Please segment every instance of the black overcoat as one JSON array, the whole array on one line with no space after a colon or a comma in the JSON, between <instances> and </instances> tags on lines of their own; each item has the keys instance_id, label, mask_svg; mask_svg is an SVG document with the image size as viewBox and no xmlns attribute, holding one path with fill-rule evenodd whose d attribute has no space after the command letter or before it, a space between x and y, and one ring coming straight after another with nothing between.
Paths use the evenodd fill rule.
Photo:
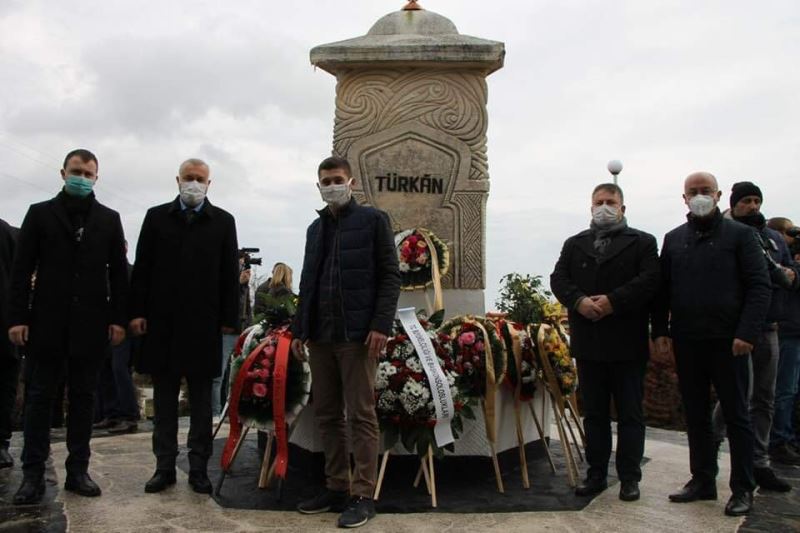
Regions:
<instances>
[{"instance_id":1,"label":"black overcoat","mask_svg":"<svg viewBox=\"0 0 800 533\"><path fill-rule=\"evenodd\" d=\"M192 222L188 223L177 198L173 202L150 208L146 214L139 237L131 283L130 318L147 318L147 330L137 368L142 373L161 373L165 372L204 377L218 377L221 369L221 327L238 328L239 271L236 228L233 216L206 200Z\"/></svg>"},{"instance_id":2,"label":"black overcoat","mask_svg":"<svg viewBox=\"0 0 800 533\"><path fill-rule=\"evenodd\" d=\"M26 353L32 357L51 358L56 357L103 358L108 345L108 330L110 323L123 327L127 324L126 303L128 284L123 228L118 213L92 198L85 220L83 233L78 239L62 200L57 197L47 201L31 205L21 226L13 263L10 293L9 325L29 325L29 339ZM31 297L31 278L36 272L35 288Z\"/></svg>"},{"instance_id":3,"label":"black overcoat","mask_svg":"<svg viewBox=\"0 0 800 533\"><path fill-rule=\"evenodd\" d=\"M622 361L646 358L649 352L649 324L650 306L659 288L660 272L656 240L652 235L632 228L627 228L613 238L606 253L602 258L598 258L593 245L595 238L590 229L571 237L565 242L559 259L551 276L551 289L560 302L568 309L570 329L571 353L577 359L600 361ZM596 322L586 319L575 308L580 298L586 296L607 294L613 308L613 313Z\"/></svg>"},{"instance_id":4,"label":"black overcoat","mask_svg":"<svg viewBox=\"0 0 800 533\"><path fill-rule=\"evenodd\" d=\"M18 231L0 218L0 334L2 334L2 338L0 338L0 359L11 356L13 352L12 346L9 341L6 333L9 327L8 320L9 291L11 271L16 238Z\"/></svg>"}]
</instances>

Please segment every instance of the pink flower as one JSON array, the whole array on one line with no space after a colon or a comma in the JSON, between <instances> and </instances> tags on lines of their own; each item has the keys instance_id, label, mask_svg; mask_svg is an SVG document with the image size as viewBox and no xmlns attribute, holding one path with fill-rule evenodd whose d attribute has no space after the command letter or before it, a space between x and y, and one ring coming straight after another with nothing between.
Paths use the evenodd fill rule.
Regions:
<instances>
[{"instance_id":1,"label":"pink flower","mask_svg":"<svg viewBox=\"0 0 800 533\"><path fill-rule=\"evenodd\" d=\"M465 332L460 335L458 341L461 346L467 345L471 345L475 343L476 337L474 332Z\"/></svg>"},{"instance_id":2,"label":"pink flower","mask_svg":"<svg viewBox=\"0 0 800 533\"><path fill-rule=\"evenodd\" d=\"M261 383L255 383L252 388L253 394L258 397L262 398L266 396L267 394L267 388L265 384Z\"/></svg>"},{"instance_id":3,"label":"pink flower","mask_svg":"<svg viewBox=\"0 0 800 533\"><path fill-rule=\"evenodd\" d=\"M275 348L273 345L269 344L264 348L264 353L267 357L271 357L273 356L275 352Z\"/></svg>"},{"instance_id":4,"label":"pink flower","mask_svg":"<svg viewBox=\"0 0 800 533\"><path fill-rule=\"evenodd\" d=\"M476 355L472 357L472 359L473 363L477 364L480 363L480 357Z\"/></svg>"},{"instance_id":5,"label":"pink flower","mask_svg":"<svg viewBox=\"0 0 800 533\"><path fill-rule=\"evenodd\" d=\"M427 264L426 263L428 259L428 255L424 253L420 253L416 260L416 262L421 265Z\"/></svg>"},{"instance_id":6,"label":"pink flower","mask_svg":"<svg viewBox=\"0 0 800 533\"><path fill-rule=\"evenodd\" d=\"M484 351L485 346L483 342L481 341L477 341L474 346L475 350L479 351L480 352Z\"/></svg>"}]
</instances>

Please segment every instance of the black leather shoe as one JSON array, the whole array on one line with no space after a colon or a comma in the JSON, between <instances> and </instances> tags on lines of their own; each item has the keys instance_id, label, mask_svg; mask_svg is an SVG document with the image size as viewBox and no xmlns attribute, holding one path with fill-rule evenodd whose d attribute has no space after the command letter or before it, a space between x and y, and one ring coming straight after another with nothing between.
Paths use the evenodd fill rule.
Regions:
<instances>
[{"instance_id":1,"label":"black leather shoe","mask_svg":"<svg viewBox=\"0 0 800 533\"><path fill-rule=\"evenodd\" d=\"M678 492L669 495L669 500L678 503L684 503L702 500L717 500L717 494L716 485L713 483L705 483L693 478Z\"/></svg>"},{"instance_id":2,"label":"black leather shoe","mask_svg":"<svg viewBox=\"0 0 800 533\"><path fill-rule=\"evenodd\" d=\"M725 514L729 516L741 516L749 514L752 508L753 502L753 496L752 492L733 493L725 507Z\"/></svg>"},{"instance_id":3,"label":"black leather shoe","mask_svg":"<svg viewBox=\"0 0 800 533\"><path fill-rule=\"evenodd\" d=\"M90 477L87 473L81 473L77 474L67 474L64 486L65 490L87 497L97 497L101 495L101 489Z\"/></svg>"},{"instance_id":4,"label":"black leather shoe","mask_svg":"<svg viewBox=\"0 0 800 533\"><path fill-rule=\"evenodd\" d=\"M758 467L753 470L755 482L759 486L761 490L779 492L787 492L791 491L791 485L784 480L777 477L772 469L768 467Z\"/></svg>"},{"instance_id":5,"label":"black leather shoe","mask_svg":"<svg viewBox=\"0 0 800 533\"><path fill-rule=\"evenodd\" d=\"M36 504L40 502L45 492L45 485L44 476L33 478L24 477L22 483L13 498L13 503L16 505L25 505Z\"/></svg>"},{"instance_id":6,"label":"black leather shoe","mask_svg":"<svg viewBox=\"0 0 800 533\"><path fill-rule=\"evenodd\" d=\"M639 500L640 496L640 492L638 482L633 480L625 480L621 482L619 497L620 500L629 502Z\"/></svg>"},{"instance_id":7,"label":"black leather shoe","mask_svg":"<svg viewBox=\"0 0 800 533\"><path fill-rule=\"evenodd\" d=\"M116 420L108 418L105 418L100 421L93 424L92 427L94 429L101 430L105 430L113 426L116 422Z\"/></svg>"},{"instance_id":8,"label":"black leather shoe","mask_svg":"<svg viewBox=\"0 0 800 533\"><path fill-rule=\"evenodd\" d=\"M607 488L607 479L605 478L587 477L583 484L578 486L575 490L575 494L582 497L595 495L603 491Z\"/></svg>"},{"instance_id":9,"label":"black leather shoe","mask_svg":"<svg viewBox=\"0 0 800 533\"><path fill-rule=\"evenodd\" d=\"M176 483L176 475L174 470L171 471L167 470L157 470L145 486L145 493L157 493Z\"/></svg>"},{"instance_id":10,"label":"black leather shoe","mask_svg":"<svg viewBox=\"0 0 800 533\"><path fill-rule=\"evenodd\" d=\"M206 473L207 472L194 471L190 471L188 482L189 484L195 492L203 494L212 494L212 485Z\"/></svg>"},{"instance_id":11,"label":"black leather shoe","mask_svg":"<svg viewBox=\"0 0 800 533\"><path fill-rule=\"evenodd\" d=\"M14 461L7 448L0 446L0 469L5 468L9 468L14 465Z\"/></svg>"}]
</instances>

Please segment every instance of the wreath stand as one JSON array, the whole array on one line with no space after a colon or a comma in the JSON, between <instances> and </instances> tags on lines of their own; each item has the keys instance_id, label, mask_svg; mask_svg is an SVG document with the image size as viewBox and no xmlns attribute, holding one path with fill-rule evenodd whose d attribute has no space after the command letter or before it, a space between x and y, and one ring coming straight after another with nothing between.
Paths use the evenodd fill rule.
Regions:
<instances>
[{"instance_id":1,"label":"wreath stand","mask_svg":"<svg viewBox=\"0 0 800 533\"><path fill-rule=\"evenodd\" d=\"M581 443L585 448L585 434L580 420L576 402L573 395L565 397L562 393L556 376L549 359L543 348L545 333L553 327L545 324L540 324L537 336L537 347L539 351L539 357L543 372L542 382L549 394L559 437L564 450L567 467L567 471L570 487L577 487L579 480L579 475L576 457L572 449L573 445L579 459L582 463L584 459L572 421L577 428L577 432L580 437Z\"/></svg>"},{"instance_id":2,"label":"wreath stand","mask_svg":"<svg viewBox=\"0 0 800 533\"><path fill-rule=\"evenodd\" d=\"M427 452L423 457L419 457L420 465L413 484L414 489L418 487L422 477L424 477L428 494L431 496L431 504L432 508L436 508L438 504L436 486L433 449L430 444ZM377 501L379 499L390 454L390 450L388 448L383 454L380 466L373 499Z\"/></svg>"}]
</instances>

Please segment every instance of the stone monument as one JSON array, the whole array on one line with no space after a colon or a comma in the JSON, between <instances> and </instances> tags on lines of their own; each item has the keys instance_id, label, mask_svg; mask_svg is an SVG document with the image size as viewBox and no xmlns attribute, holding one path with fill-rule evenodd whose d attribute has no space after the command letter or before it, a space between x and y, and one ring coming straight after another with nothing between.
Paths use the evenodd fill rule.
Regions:
<instances>
[{"instance_id":1,"label":"stone monument","mask_svg":"<svg viewBox=\"0 0 800 533\"><path fill-rule=\"evenodd\" d=\"M502 67L505 51L503 43L459 34L454 24L444 16L422 9L413 1L400 11L389 14L378 20L365 36L315 47L310 54L311 63L337 77L333 154L349 159L356 180L355 195L360 202L375 206L389 213L395 232L422 227L429 229L449 246L451 262L449 273L442 280L447 314L483 314L485 310L485 211L489 188L487 156L487 76ZM427 307L422 293L403 292L399 306Z\"/></svg>"}]
</instances>

